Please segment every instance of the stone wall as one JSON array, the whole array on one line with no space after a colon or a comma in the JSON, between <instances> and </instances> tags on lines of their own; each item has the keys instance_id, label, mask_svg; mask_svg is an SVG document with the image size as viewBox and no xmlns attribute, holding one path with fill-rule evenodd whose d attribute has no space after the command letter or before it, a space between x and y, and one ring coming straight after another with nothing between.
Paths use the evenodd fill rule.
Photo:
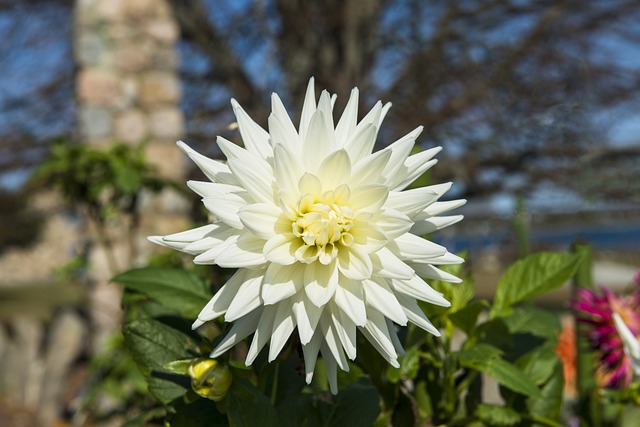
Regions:
<instances>
[{"instance_id":1,"label":"stone wall","mask_svg":"<svg viewBox=\"0 0 640 427\"><path fill-rule=\"evenodd\" d=\"M175 44L180 32L171 14L170 8L165 0L77 0L75 16L75 55L78 66L77 83L77 104L80 133L90 144L103 145L114 140L131 143L149 140L149 156L168 176L181 177L185 171L174 163L166 164L168 160L176 157L166 155L183 131L183 118L178 105L181 94L179 78L177 73L178 61Z\"/></svg>"}]
</instances>

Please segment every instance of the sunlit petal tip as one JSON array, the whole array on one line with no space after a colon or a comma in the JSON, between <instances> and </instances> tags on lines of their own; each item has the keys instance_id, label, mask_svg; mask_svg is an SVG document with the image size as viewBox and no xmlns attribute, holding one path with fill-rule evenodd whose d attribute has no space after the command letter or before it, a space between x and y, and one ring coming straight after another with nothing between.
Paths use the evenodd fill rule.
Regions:
<instances>
[{"instance_id":1,"label":"sunlit petal tip","mask_svg":"<svg viewBox=\"0 0 640 427\"><path fill-rule=\"evenodd\" d=\"M202 197L202 202L216 220L211 224L171 235L147 237L150 242L194 255L194 263L238 269L208 302L192 325L193 330L220 316L233 325L210 355L216 358L252 335L244 364L251 365L268 344L268 361L275 361L293 334L298 336L304 356L306 382L311 383L318 357L322 356L331 393L338 393L337 368L348 371L349 361L357 358L357 335L362 334L391 366L399 367L398 356L405 354L396 328L409 322L438 337L440 333L424 314L416 301L447 307L450 303L423 279L457 283L461 280L436 266L463 262L462 258L447 252L446 248L421 237L462 220L462 215L440 216L464 204L465 200L438 201L452 186L451 182L402 191L438 161L432 158L441 150L441 146L411 154L423 129L421 125L385 148L374 152L378 132L392 104L378 101L358 123L359 89L353 88L344 111L334 113L337 96L323 89L316 98L315 78L308 81L298 125L294 125L280 97L273 92L267 131L257 124L234 98L230 102L237 121L241 143L218 137L216 141L226 160L213 160L199 153L180 140L177 144L211 181L188 181L189 188Z\"/></svg>"}]
</instances>

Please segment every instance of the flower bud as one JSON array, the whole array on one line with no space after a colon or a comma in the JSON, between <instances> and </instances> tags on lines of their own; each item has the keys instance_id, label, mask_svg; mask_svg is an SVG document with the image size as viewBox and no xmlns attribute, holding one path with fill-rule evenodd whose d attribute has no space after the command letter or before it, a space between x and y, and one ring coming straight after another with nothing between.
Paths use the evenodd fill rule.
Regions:
<instances>
[{"instance_id":1,"label":"flower bud","mask_svg":"<svg viewBox=\"0 0 640 427\"><path fill-rule=\"evenodd\" d=\"M232 375L228 367L213 359L206 358L197 360L191 364L188 371L191 378L191 384L192 388L198 395L215 401L219 401L225 398L228 390L232 382Z\"/></svg>"}]
</instances>

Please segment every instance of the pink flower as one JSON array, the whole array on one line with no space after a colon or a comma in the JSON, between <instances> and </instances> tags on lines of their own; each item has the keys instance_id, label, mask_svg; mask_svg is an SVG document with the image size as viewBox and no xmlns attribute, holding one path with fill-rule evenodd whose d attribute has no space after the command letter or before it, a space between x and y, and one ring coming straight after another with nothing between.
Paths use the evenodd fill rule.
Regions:
<instances>
[{"instance_id":1,"label":"pink flower","mask_svg":"<svg viewBox=\"0 0 640 427\"><path fill-rule=\"evenodd\" d=\"M600 291L582 288L578 289L576 299L572 305L577 313L579 322L588 325L587 337L592 348L598 354L599 362L596 371L596 378L600 386L608 388L624 388L630 384L633 374L631 361L624 349L624 344L616 328L613 314L617 313L627 326L633 335L637 336L640 331L640 283L640 276L636 273L634 280L636 287L633 292L626 295L618 295L605 286L601 287Z\"/></svg>"}]
</instances>

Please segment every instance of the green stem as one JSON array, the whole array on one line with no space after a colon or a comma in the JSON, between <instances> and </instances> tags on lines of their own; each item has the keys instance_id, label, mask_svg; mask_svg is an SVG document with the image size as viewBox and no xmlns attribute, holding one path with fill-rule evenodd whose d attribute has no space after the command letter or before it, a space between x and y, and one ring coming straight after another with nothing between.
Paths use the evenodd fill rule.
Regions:
<instances>
[{"instance_id":1,"label":"green stem","mask_svg":"<svg viewBox=\"0 0 640 427\"><path fill-rule=\"evenodd\" d=\"M555 421L548 418L534 415L529 415L523 414L522 419L530 421L534 423L550 427L564 427L563 425Z\"/></svg>"},{"instance_id":2,"label":"green stem","mask_svg":"<svg viewBox=\"0 0 640 427\"><path fill-rule=\"evenodd\" d=\"M273 406L275 406L276 402L278 385L279 369L279 364L277 361L275 364L273 380L272 382L271 399L270 399Z\"/></svg>"}]
</instances>

